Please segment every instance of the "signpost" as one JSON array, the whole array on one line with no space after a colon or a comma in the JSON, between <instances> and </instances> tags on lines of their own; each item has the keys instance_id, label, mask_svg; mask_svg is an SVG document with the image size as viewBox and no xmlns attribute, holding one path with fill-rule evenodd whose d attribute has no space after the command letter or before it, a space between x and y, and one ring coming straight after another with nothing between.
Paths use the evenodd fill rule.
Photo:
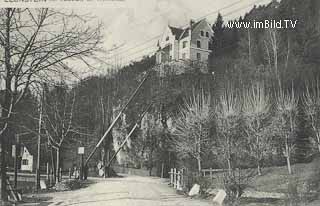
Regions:
<instances>
[{"instance_id":1,"label":"signpost","mask_svg":"<svg viewBox=\"0 0 320 206\"><path fill-rule=\"evenodd\" d=\"M83 179L84 175L84 147L78 147L78 154L82 155L81 156L81 161L80 176L80 180L83 180L84 178Z\"/></svg>"}]
</instances>

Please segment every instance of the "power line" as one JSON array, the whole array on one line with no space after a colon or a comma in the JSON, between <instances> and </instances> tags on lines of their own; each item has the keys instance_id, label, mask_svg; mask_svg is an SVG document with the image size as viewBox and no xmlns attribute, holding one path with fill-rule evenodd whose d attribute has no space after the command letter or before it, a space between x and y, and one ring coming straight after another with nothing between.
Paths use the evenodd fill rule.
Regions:
<instances>
[{"instance_id":1,"label":"power line","mask_svg":"<svg viewBox=\"0 0 320 206\"><path fill-rule=\"evenodd\" d=\"M239 3L243 1L246 1L244 0L239 0L236 2L234 2L222 8L209 13L197 19L201 19L206 17L207 16L211 15L215 13L217 13L221 10L226 10L224 9L230 8ZM136 44L137 46L132 47L128 49L124 52L119 52L111 57L109 58L112 58L117 55L119 55L126 52L126 51L134 49L138 46L140 46L157 38L161 36L163 34L160 34L140 44ZM187 24L184 25L180 27L183 27L189 25Z\"/></svg>"},{"instance_id":2,"label":"power line","mask_svg":"<svg viewBox=\"0 0 320 206\"><path fill-rule=\"evenodd\" d=\"M223 17L225 17L230 16L230 15L242 10L251 6L255 4L266 0L257 0L253 2L237 9L235 9L223 15ZM127 61L125 64L128 63L133 62L135 60L145 56L149 55L154 52L150 52L141 55L133 59ZM211 12L206 15L201 17L202 18L206 17L207 16L211 15L220 11L231 7L231 5L229 5L222 8L222 9ZM143 50L146 49L148 49L154 46L150 46L143 49L138 50L138 51L133 53L130 55L128 56L132 56L134 54L138 53ZM233 4L235 5L239 3L245 0L240 0ZM226 46L229 47L231 46Z\"/></svg>"},{"instance_id":3,"label":"power line","mask_svg":"<svg viewBox=\"0 0 320 206\"><path fill-rule=\"evenodd\" d=\"M246 0L239 0L237 1L227 5L224 7L216 10L198 18L196 19L202 19L211 15L216 14L222 10L224 10L232 7ZM111 59L126 53L127 51L135 49L155 39L160 37L163 34L160 34L140 44L136 44L136 46L130 48L125 51L121 52L119 52L106 60ZM228 14L222 15L225 17L230 15L236 12L240 11L253 5L260 2L264 1L266 0L257 0L255 1L240 8L239 8L227 13ZM138 53L138 52L134 52L134 53L127 55L126 56L126 57L131 56L134 54ZM145 49L151 48L151 46L143 49L140 49L139 52L142 51ZM189 25L187 24L185 25L181 26L183 27ZM133 60L129 60L129 62L131 61ZM141 55L144 56L146 55Z\"/></svg>"},{"instance_id":4,"label":"power line","mask_svg":"<svg viewBox=\"0 0 320 206\"><path fill-rule=\"evenodd\" d=\"M156 35L158 36L155 36L140 44L140 43L135 45L135 46L132 47L128 49L125 50L127 51L123 51L116 54L106 59L107 60L114 58L119 55L127 52L133 49L137 49L136 48L146 44L154 40L159 38L160 37L162 36L160 35Z\"/></svg>"},{"instance_id":5,"label":"power line","mask_svg":"<svg viewBox=\"0 0 320 206\"><path fill-rule=\"evenodd\" d=\"M246 1L244 0L239 0L236 2L234 2L224 7L209 13L201 17L197 18L198 19L200 20L201 19L211 15L220 11L220 10L224 10L228 8L232 7L237 4L243 1ZM160 34L156 36L151 39L152 41L155 38L157 38L161 36L161 34ZM125 45L121 46L115 49L113 50L115 50L125 47L123 46ZM137 25L143 22L141 20L141 22L135 23L135 25ZM135 48L135 46L132 47L127 50L127 51ZM183 27L189 25L187 24L184 25L180 27ZM124 51L119 51L118 54L122 53ZM158 15L156 16L161 16L162 14ZM140 45L138 44L140 43L136 44L136 45ZM143 21L144 22L145 22L147 21ZM149 41L148 39L147 41ZM143 42L142 44L144 44Z\"/></svg>"},{"instance_id":6,"label":"power line","mask_svg":"<svg viewBox=\"0 0 320 206\"><path fill-rule=\"evenodd\" d=\"M228 5L224 7L208 13L207 14L196 19L196 20L200 20L205 18L214 14L218 14L221 10L224 10L232 7L246 0L238 0L238 1ZM184 24L186 25L182 25L184 26L188 26L188 24ZM261 1L263 0L259 0Z\"/></svg>"},{"instance_id":7,"label":"power line","mask_svg":"<svg viewBox=\"0 0 320 206\"><path fill-rule=\"evenodd\" d=\"M238 11L240 11L249 7L255 4L266 0L257 0L252 3L246 5L237 9L233 10L229 12L222 16L228 16Z\"/></svg>"}]
</instances>

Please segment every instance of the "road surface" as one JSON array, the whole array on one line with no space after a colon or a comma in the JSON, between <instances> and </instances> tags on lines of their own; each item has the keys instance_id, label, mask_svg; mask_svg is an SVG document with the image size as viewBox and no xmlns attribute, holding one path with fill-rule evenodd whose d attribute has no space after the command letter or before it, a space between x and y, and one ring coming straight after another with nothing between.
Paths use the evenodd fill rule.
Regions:
<instances>
[{"instance_id":1,"label":"road surface","mask_svg":"<svg viewBox=\"0 0 320 206\"><path fill-rule=\"evenodd\" d=\"M73 191L42 194L38 197L43 200L36 204L34 203L24 204L22 205L59 206L106 206L104 205L113 206L210 206L214 205L209 201L189 198L182 195L178 195L173 188L168 186L168 182L162 179L158 178L131 176L126 176L121 178L99 179L96 184L92 184L85 188Z\"/></svg>"}]
</instances>

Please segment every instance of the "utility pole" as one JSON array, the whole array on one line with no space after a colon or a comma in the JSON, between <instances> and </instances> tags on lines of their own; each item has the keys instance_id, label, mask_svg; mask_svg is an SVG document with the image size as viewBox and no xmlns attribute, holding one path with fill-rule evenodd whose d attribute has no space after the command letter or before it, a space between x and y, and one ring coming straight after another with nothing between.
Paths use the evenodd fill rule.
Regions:
<instances>
[{"instance_id":1,"label":"utility pole","mask_svg":"<svg viewBox=\"0 0 320 206\"><path fill-rule=\"evenodd\" d=\"M41 144L41 131L42 125L43 107L44 89L44 87L42 87L42 94L40 95L40 99L39 116L38 134L38 138L37 145L38 145L37 150L37 160L36 177L36 189L37 191L40 187L40 162Z\"/></svg>"}]
</instances>

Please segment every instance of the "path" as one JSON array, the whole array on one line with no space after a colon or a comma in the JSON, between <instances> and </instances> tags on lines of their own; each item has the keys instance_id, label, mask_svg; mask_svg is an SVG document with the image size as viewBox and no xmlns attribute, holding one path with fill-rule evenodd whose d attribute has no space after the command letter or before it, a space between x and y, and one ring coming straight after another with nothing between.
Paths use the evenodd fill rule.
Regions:
<instances>
[{"instance_id":1,"label":"path","mask_svg":"<svg viewBox=\"0 0 320 206\"><path fill-rule=\"evenodd\" d=\"M104 205L113 206L210 206L214 205L207 200L192 199L176 193L174 189L168 186L168 182L162 179L156 178L132 176L126 176L121 178L103 179L99 179L97 183L90 185L89 187L74 191L63 192L44 194L41 195L44 200L40 205L61 206L69 206L73 205L86 206L106 206Z\"/></svg>"}]
</instances>

